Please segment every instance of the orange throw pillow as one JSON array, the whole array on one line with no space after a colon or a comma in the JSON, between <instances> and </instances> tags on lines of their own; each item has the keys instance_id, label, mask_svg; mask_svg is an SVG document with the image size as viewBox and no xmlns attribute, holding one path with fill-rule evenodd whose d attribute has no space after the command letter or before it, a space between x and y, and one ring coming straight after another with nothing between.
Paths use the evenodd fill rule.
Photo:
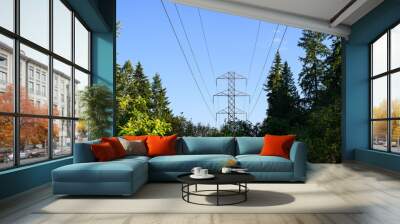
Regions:
<instances>
[{"instance_id":1,"label":"orange throw pillow","mask_svg":"<svg viewBox=\"0 0 400 224\"><path fill-rule=\"evenodd\" d=\"M124 136L123 137L123 138L129 141L134 141L138 140L146 142L145 141L147 140L148 136L142 135L144 136L132 136L126 135Z\"/></svg>"},{"instance_id":2,"label":"orange throw pillow","mask_svg":"<svg viewBox=\"0 0 400 224\"><path fill-rule=\"evenodd\" d=\"M103 142L98 144L93 144L91 145L91 149L97 161L101 162L113 160L117 158L117 157L115 154L115 152L111 144L107 142Z\"/></svg>"},{"instance_id":3,"label":"orange throw pillow","mask_svg":"<svg viewBox=\"0 0 400 224\"><path fill-rule=\"evenodd\" d=\"M177 135L173 135L171 136L149 136L147 137L148 155L152 157L166 155L176 155L176 143Z\"/></svg>"},{"instance_id":4,"label":"orange throw pillow","mask_svg":"<svg viewBox=\"0 0 400 224\"><path fill-rule=\"evenodd\" d=\"M126 155L126 151L123 146L120 142L118 138L116 137L103 137L101 140L101 142L106 142L110 143L110 144L114 150L115 154L117 158L125 157Z\"/></svg>"},{"instance_id":5,"label":"orange throw pillow","mask_svg":"<svg viewBox=\"0 0 400 224\"><path fill-rule=\"evenodd\" d=\"M260 155L265 156L278 156L283 157L289 159L290 155L290 149L292 145L295 140L296 135L284 135L280 136L274 135L265 135L264 138L264 144L262 149Z\"/></svg>"}]
</instances>

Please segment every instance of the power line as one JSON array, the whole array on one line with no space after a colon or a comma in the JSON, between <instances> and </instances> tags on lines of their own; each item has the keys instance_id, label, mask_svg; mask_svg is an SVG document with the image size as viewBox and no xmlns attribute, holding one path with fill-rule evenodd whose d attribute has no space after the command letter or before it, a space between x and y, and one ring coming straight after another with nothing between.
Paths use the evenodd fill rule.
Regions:
<instances>
[{"instance_id":1,"label":"power line","mask_svg":"<svg viewBox=\"0 0 400 224\"><path fill-rule=\"evenodd\" d=\"M250 117L252 113L253 113L256 106L257 105L260 98L262 91L262 87L261 90L260 90L255 103L252 108L252 109L249 114ZM276 52L278 52L279 51L284 38L287 30L287 26L285 26L285 29L283 35L281 39L278 47ZM266 76L264 83L264 85L267 81L268 76Z\"/></svg>"},{"instance_id":2,"label":"power line","mask_svg":"<svg viewBox=\"0 0 400 224\"><path fill-rule=\"evenodd\" d=\"M201 82L202 80L202 82L211 101L212 97L205 81L198 62L195 54L191 43L187 33L186 29L184 25L183 20L179 11L177 4L174 3L175 9L177 13L182 29L183 29L185 38L188 43L189 48L192 56L195 63L195 65L200 76Z\"/></svg>"},{"instance_id":3,"label":"power line","mask_svg":"<svg viewBox=\"0 0 400 224\"><path fill-rule=\"evenodd\" d=\"M272 47L273 44L277 33L277 31L280 25L278 23L275 28L274 34L271 42L268 49L266 58L263 65L259 76L254 90L251 96L254 96L256 93L262 77L264 73L265 68L269 58Z\"/></svg>"},{"instance_id":4,"label":"power line","mask_svg":"<svg viewBox=\"0 0 400 224\"><path fill-rule=\"evenodd\" d=\"M213 64L211 58L211 56L209 48L208 43L205 32L204 24L201 13L199 8L197 8L197 10L200 22L202 33L203 39L205 44L208 57L208 61L213 75L214 80L216 77L216 76Z\"/></svg>"},{"instance_id":5,"label":"power line","mask_svg":"<svg viewBox=\"0 0 400 224\"><path fill-rule=\"evenodd\" d=\"M259 37L260 29L261 25L261 21L258 21L258 26L255 40L253 49L250 61L248 73L248 78L249 78L252 71L253 64L256 50L257 45Z\"/></svg>"},{"instance_id":6,"label":"power line","mask_svg":"<svg viewBox=\"0 0 400 224\"><path fill-rule=\"evenodd\" d=\"M179 39L176 31L174 27L171 19L166 8L163 0L160 0L161 3L165 14L169 22L171 28L178 44L181 52L184 57L186 63L191 75L200 94L204 104L206 105L207 109L210 114L211 117L214 118L214 114L211 109L206 100L196 79L193 71L191 67L188 59L185 53L182 45Z\"/></svg>"}]
</instances>

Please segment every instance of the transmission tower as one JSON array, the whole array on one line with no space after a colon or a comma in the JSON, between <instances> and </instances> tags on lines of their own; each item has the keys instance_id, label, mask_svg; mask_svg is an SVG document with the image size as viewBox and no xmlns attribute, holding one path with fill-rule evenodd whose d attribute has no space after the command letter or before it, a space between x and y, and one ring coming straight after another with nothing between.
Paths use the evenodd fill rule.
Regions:
<instances>
[{"instance_id":1,"label":"transmission tower","mask_svg":"<svg viewBox=\"0 0 400 224\"><path fill-rule=\"evenodd\" d=\"M221 75L216 78L216 85L218 85L218 80L227 80L228 88L224 90L213 95L213 102L216 97L227 97L227 107L221 110L216 113L216 120L218 119L218 115L227 115L227 123L231 125L235 124L237 120L237 115L245 115L245 119L247 120L247 113L243 110L239 109L236 105L236 97L249 97L249 102L251 97L247 93L240 91L236 89L236 81L240 80L245 81L247 86L247 79L245 76L238 74L234 72L228 72L222 75ZM235 131L235 127L234 128Z\"/></svg>"}]
</instances>

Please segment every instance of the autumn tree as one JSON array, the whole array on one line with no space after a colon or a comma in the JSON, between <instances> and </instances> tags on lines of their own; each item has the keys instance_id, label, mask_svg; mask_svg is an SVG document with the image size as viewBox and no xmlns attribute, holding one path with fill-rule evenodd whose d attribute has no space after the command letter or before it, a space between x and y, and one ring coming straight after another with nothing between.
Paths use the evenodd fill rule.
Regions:
<instances>
[{"instance_id":1,"label":"autumn tree","mask_svg":"<svg viewBox=\"0 0 400 224\"><path fill-rule=\"evenodd\" d=\"M40 144L43 145L48 144L48 119L42 118L35 118L27 116L23 116L19 118L20 120L20 134L19 138L20 148L24 150L27 145L36 145ZM43 103L39 105L34 105L24 87L20 87L20 106L22 114L40 114L44 115L48 113L48 103ZM1 126L0 133L0 145L3 147L12 149L14 133L13 128L13 117L9 116L0 116L0 122ZM0 107L3 112L13 112L14 102L14 90L13 85L8 85L5 92L0 95ZM53 138L57 138L59 130L57 126L54 126L53 131Z\"/></svg>"}]
</instances>

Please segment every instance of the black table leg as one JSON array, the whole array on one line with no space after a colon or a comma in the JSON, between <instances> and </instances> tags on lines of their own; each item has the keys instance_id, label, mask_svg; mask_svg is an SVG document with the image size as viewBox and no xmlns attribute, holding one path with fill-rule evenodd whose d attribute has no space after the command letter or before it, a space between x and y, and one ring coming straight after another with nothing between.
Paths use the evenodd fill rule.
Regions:
<instances>
[{"instance_id":1,"label":"black table leg","mask_svg":"<svg viewBox=\"0 0 400 224\"><path fill-rule=\"evenodd\" d=\"M217 184L217 206L219 206L219 184Z\"/></svg>"},{"instance_id":2,"label":"black table leg","mask_svg":"<svg viewBox=\"0 0 400 224\"><path fill-rule=\"evenodd\" d=\"M244 197L245 195L245 200L243 201L247 201L247 195L248 191L247 186L247 181L245 184L245 193Z\"/></svg>"},{"instance_id":3,"label":"black table leg","mask_svg":"<svg viewBox=\"0 0 400 224\"><path fill-rule=\"evenodd\" d=\"M197 184L195 184L195 192L197 192L198 191Z\"/></svg>"}]
</instances>

